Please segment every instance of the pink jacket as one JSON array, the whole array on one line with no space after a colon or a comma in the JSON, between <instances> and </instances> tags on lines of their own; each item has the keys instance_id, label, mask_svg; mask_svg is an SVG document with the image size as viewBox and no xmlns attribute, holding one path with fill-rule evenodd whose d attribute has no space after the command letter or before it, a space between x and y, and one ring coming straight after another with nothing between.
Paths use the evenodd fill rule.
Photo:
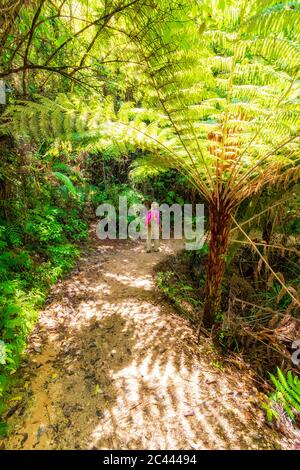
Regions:
<instances>
[{"instance_id":1,"label":"pink jacket","mask_svg":"<svg viewBox=\"0 0 300 470\"><path fill-rule=\"evenodd\" d=\"M147 211L145 222L145 226L149 226L147 225L151 224L151 221L156 219L156 220L159 225L160 219L160 215L159 210L155 209L153 210L151 210Z\"/></svg>"}]
</instances>

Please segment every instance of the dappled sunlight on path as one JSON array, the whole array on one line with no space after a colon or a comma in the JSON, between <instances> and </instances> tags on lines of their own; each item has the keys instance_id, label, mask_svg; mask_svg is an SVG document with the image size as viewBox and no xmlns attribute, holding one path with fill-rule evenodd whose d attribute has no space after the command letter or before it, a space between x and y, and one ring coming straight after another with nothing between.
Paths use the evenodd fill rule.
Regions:
<instances>
[{"instance_id":1,"label":"dappled sunlight on path","mask_svg":"<svg viewBox=\"0 0 300 470\"><path fill-rule=\"evenodd\" d=\"M279 438L264 422L259 406L260 397L246 372L220 370L215 365L216 355L209 340L202 338L200 346L196 344L195 335L187 322L175 314L170 306L164 303L154 285L153 268L165 256L182 247L178 241L164 242L160 253L145 254L143 244L132 242L102 242L94 240L94 246L69 277L55 286L30 341L30 360L23 370L27 382L28 400L25 412L12 416L10 423L15 430L8 443L8 448L41 449L218 449L258 449L279 447Z\"/></svg>"}]
</instances>

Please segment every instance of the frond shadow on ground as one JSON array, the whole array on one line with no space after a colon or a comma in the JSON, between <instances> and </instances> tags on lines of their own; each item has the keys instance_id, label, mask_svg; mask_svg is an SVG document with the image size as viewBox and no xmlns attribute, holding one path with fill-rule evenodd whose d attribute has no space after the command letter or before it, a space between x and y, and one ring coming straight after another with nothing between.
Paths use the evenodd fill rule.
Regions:
<instances>
[{"instance_id":1,"label":"frond shadow on ground","mask_svg":"<svg viewBox=\"0 0 300 470\"><path fill-rule=\"evenodd\" d=\"M77 272L57 286L51 302L41 314L39 325L32 336L31 345L41 344L43 351L36 354L27 368L32 368L33 374L29 380L33 399L22 419L17 417L17 412L10 424L17 423L17 429L8 442L8 448L69 449L77 448L118 449L266 449L279 447L279 436L266 426L259 408L260 399L250 377L243 372L217 369L214 365L216 357L209 340L203 339L199 347L196 343L195 336L187 321L177 316L168 305L163 304L154 286L152 269L161 259L161 253L146 254L141 243L111 243L104 259L100 249L81 263ZM170 242L162 247L166 254L177 248Z\"/></svg>"}]
</instances>

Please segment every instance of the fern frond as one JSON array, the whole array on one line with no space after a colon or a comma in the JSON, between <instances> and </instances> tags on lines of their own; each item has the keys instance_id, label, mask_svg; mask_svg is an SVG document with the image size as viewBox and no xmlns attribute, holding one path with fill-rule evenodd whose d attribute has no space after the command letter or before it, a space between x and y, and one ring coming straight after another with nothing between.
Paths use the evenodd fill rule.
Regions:
<instances>
[{"instance_id":1,"label":"fern frond","mask_svg":"<svg viewBox=\"0 0 300 470\"><path fill-rule=\"evenodd\" d=\"M53 175L64 184L68 191L74 196L78 196L78 192L76 188L74 186L72 182L69 177L64 174L60 172L55 171L54 173L53 171Z\"/></svg>"}]
</instances>

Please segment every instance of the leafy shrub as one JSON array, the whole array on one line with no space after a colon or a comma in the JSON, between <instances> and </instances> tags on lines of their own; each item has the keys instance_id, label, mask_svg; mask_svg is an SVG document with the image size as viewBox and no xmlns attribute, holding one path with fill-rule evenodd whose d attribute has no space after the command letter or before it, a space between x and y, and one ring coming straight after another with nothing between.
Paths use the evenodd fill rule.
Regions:
<instances>
[{"instance_id":1,"label":"leafy shrub","mask_svg":"<svg viewBox=\"0 0 300 470\"><path fill-rule=\"evenodd\" d=\"M30 218L25 227L25 232L30 240L34 242L47 243L55 243L64 241L63 228L57 220L58 209L47 208L44 214L39 211L41 210L34 210L31 215Z\"/></svg>"},{"instance_id":2,"label":"leafy shrub","mask_svg":"<svg viewBox=\"0 0 300 470\"><path fill-rule=\"evenodd\" d=\"M92 202L95 207L105 202L111 203L117 210L119 203L119 197L127 197L128 207L134 204L142 203L143 199L143 194L136 190L125 184L113 184L108 188L104 191L97 190L97 188L93 187Z\"/></svg>"},{"instance_id":3,"label":"leafy shrub","mask_svg":"<svg viewBox=\"0 0 300 470\"><path fill-rule=\"evenodd\" d=\"M72 241L78 241L86 239L88 235L88 226L86 221L82 220L82 214L80 217L78 209L74 208L68 211L61 211L59 218L61 224L62 224L64 235L65 233L66 238Z\"/></svg>"},{"instance_id":4,"label":"leafy shrub","mask_svg":"<svg viewBox=\"0 0 300 470\"><path fill-rule=\"evenodd\" d=\"M26 339L31 330L33 325L37 318L37 308L41 306L45 296L38 289L34 289L28 292L22 289L22 284L17 281L8 281L0 284L0 302L2 306L0 321L0 326L2 346L2 360L0 364L0 397L1 397L8 382L8 377L12 375L16 370L19 364L22 353L26 345Z\"/></svg>"}]
</instances>

